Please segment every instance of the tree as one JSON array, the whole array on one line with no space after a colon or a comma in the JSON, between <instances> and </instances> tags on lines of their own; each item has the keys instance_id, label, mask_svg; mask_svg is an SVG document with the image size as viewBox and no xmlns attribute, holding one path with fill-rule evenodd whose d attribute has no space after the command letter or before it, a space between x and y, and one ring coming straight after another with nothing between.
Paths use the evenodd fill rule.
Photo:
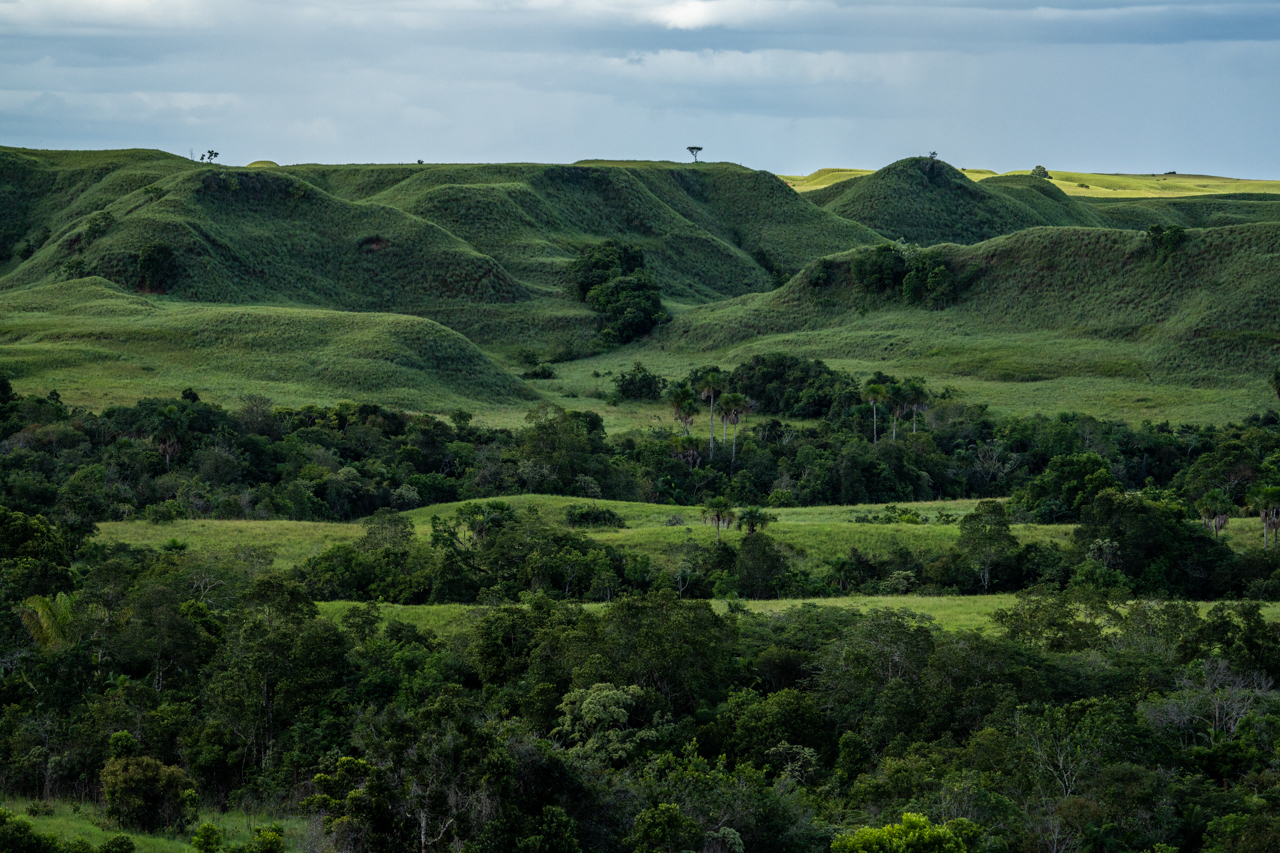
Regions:
<instances>
[{"instance_id":1,"label":"tree","mask_svg":"<svg viewBox=\"0 0 1280 853\"><path fill-rule=\"evenodd\" d=\"M831 853L966 853L966 846L948 826L935 826L923 814L903 813L901 824L891 824L878 828L864 827L849 835L838 836L831 845Z\"/></svg>"},{"instance_id":2,"label":"tree","mask_svg":"<svg viewBox=\"0 0 1280 853\"><path fill-rule=\"evenodd\" d=\"M888 389L882 384L876 383L867 385L864 396L872 403L873 409L873 445L878 444L878 405L887 402L890 397Z\"/></svg>"},{"instance_id":3,"label":"tree","mask_svg":"<svg viewBox=\"0 0 1280 853\"><path fill-rule=\"evenodd\" d=\"M1202 498L1195 503L1195 508L1202 520L1202 526L1212 531L1216 538L1222 529L1226 527L1231 513L1235 507L1229 497L1220 489L1214 489L1205 494Z\"/></svg>"},{"instance_id":4,"label":"tree","mask_svg":"<svg viewBox=\"0 0 1280 853\"><path fill-rule=\"evenodd\" d=\"M732 525L737 516L729 499L722 497L715 497L707 500L701 509L701 517L704 524L711 523L715 524L718 542L721 537L721 530Z\"/></svg>"},{"instance_id":5,"label":"tree","mask_svg":"<svg viewBox=\"0 0 1280 853\"><path fill-rule=\"evenodd\" d=\"M1280 367L1277 367L1269 380L1269 384L1275 394L1280 398Z\"/></svg>"},{"instance_id":6,"label":"tree","mask_svg":"<svg viewBox=\"0 0 1280 853\"><path fill-rule=\"evenodd\" d=\"M671 385L668 389L665 399L668 406L672 409L674 417L682 426L684 435L688 436L693 419L697 412L696 393L692 387L685 381Z\"/></svg>"},{"instance_id":7,"label":"tree","mask_svg":"<svg viewBox=\"0 0 1280 853\"><path fill-rule=\"evenodd\" d=\"M714 440L715 400L716 392L724 389L726 383L724 375L717 371L710 371L702 376L697 389L700 393L702 399L709 401L710 430L709 459L714 460Z\"/></svg>"},{"instance_id":8,"label":"tree","mask_svg":"<svg viewBox=\"0 0 1280 853\"><path fill-rule=\"evenodd\" d=\"M752 411L752 403L744 394L733 392L722 395L721 404L725 412L724 416L728 424L732 425L734 429L731 447L731 469L736 459L736 439L739 423Z\"/></svg>"},{"instance_id":9,"label":"tree","mask_svg":"<svg viewBox=\"0 0 1280 853\"><path fill-rule=\"evenodd\" d=\"M757 506L749 506L737 511L736 528L740 530L746 527L748 534L756 533L757 529L762 530L770 524L777 521L777 517Z\"/></svg>"},{"instance_id":10,"label":"tree","mask_svg":"<svg viewBox=\"0 0 1280 853\"><path fill-rule=\"evenodd\" d=\"M138 269L143 279L145 289L150 292L162 292L166 282L170 275L174 264L175 255L173 251L168 245L161 243L151 243L144 247L138 255Z\"/></svg>"},{"instance_id":11,"label":"tree","mask_svg":"<svg viewBox=\"0 0 1280 853\"><path fill-rule=\"evenodd\" d=\"M959 522L960 534L958 548L967 555L978 575L983 591L987 592L991 583L991 571L994 564L1014 551L1018 544L1011 532L1003 504L994 500L984 500L979 502L974 511Z\"/></svg>"},{"instance_id":12,"label":"tree","mask_svg":"<svg viewBox=\"0 0 1280 853\"><path fill-rule=\"evenodd\" d=\"M1046 168L1040 165L1036 165L1031 171L1030 176L1043 179L1050 179L1051 177Z\"/></svg>"},{"instance_id":13,"label":"tree","mask_svg":"<svg viewBox=\"0 0 1280 853\"><path fill-rule=\"evenodd\" d=\"M1262 524L1264 536L1264 550L1269 549L1270 541L1269 535L1280 527L1280 487L1259 485L1251 489L1248 496L1249 505L1253 511L1258 513Z\"/></svg>"},{"instance_id":14,"label":"tree","mask_svg":"<svg viewBox=\"0 0 1280 853\"><path fill-rule=\"evenodd\" d=\"M694 159L695 163L698 162L698 154L704 149L700 146L688 146L687 149L690 152Z\"/></svg>"},{"instance_id":15,"label":"tree","mask_svg":"<svg viewBox=\"0 0 1280 853\"><path fill-rule=\"evenodd\" d=\"M9 377L4 375L0 375L0 407L18 399L17 395L14 392ZM1276 373L1280 376L1280 368Z\"/></svg>"}]
</instances>

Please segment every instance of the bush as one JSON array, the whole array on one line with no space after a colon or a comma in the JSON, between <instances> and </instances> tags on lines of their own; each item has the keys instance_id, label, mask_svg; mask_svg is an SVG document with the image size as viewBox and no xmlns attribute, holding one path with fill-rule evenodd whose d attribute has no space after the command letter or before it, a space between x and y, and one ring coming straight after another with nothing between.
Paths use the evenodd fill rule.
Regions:
<instances>
[{"instance_id":1,"label":"bush","mask_svg":"<svg viewBox=\"0 0 1280 853\"><path fill-rule=\"evenodd\" d=\"M521 374L522 379L531 379L548 380L558 378L555 370L548 364L540 364L536 367Z\"/></svg>"},{"instance_id":2,"label":"bush","mask_svg":"<svg viewBox=\"0 0 1280 853\"><path fill-rule=\"evenodd\" d=\"M570 504L565 511L565 520L568 525L576 527L606 527L623 528L627 526L623 517L618 513L606 507L600 507L594 504Z\"/></svg>"},{"instance_id":3,"label":"bush","mask_svg":"<svg viewBox=\"0 0 1280 853\"><path fill-rule=\"evenodd\" d=\"M185 772L176 766L168 766L150 757L119 756L110 760L100 773L108 817L119 822L121 826L146 832L154 832L166 829L183 830L194 814L195 793Z\"/></svg>"},{"instance_id":4,"label":"bush","mask_svg":"<svg viewBox=\"0 0 1280 853\"><path fill-rule=\"evenodd\" d=\"M151 292L163 292L173 270L175 256L173 251L168 245L159 243L152 243L142 249L138 258L138 269L142 277L145 290Z\"/></svg>"},{"instance_id":5,"label":"bush","mask_svg":"<svg viewBox=\"0 0 1280 853\"><path fill-rule=\"evenodd\" d=\"M660 399L668 384L667 380L649 371L638 359L634 363L631 372L622 372L613 378L617 399L634 400L656 400Z\"/></svg>"}]
</instances>

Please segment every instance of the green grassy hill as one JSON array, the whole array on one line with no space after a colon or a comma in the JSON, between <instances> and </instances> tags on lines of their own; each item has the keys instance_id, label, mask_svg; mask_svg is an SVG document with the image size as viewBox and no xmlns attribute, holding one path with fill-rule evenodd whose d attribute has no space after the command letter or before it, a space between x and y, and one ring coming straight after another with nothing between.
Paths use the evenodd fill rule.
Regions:
<instances>
[{"instance_id":1,"label":"green grassy hill","mask_svg":"<svg viewBox=\"0 0 1280 853\"><path fill-rule=\"evenodd\" d=\"M772 288L779 272L794 272L814 257L881 240L872 230L812 206L772 175L729 164L678 165L661 163L461 166L310 166L240 169L203 165L159 152L37 152L0 148L0 219L6 223L0 246L9 262L0 269L0 288L28 286L48 277L75 255L91 271L124 285L139 284L138 255L149 244L162 243L174 249L174 262L159 284L165 292L188 299L221 302L298 303L352 310L388 310L427 313L444 301L507 303L529 298L529 288L557 289L561 270L583 245L609 237L624 237L644 247L651 267L672 299L698 302Z\"/></svg>"},{"instance_id":2,"label":"green grassy hill","mask_svg":"<svg viewBox=\"0 0 1280 853\"><path fill-rule=\"evenodd\" d=\"M1274 319L1280 309L1280 223L1188 230L1186 243L1173 253L1158 253L1141 232L1088 228L1036 228L969 246L943 245L932 250L971 283L956 305L941 312L903 305L895 299L868 297L849 269L853 252L827 259L825 284L813 285L811 268L774 293L745 297L681 313L659 337L668 350L689 351L688 359L706 361L711 353L732 362L771 349L816 356L864 374L876 369L925 377L937 385L951 385L1007 411L1086 411L1138 421L1149 417L1222 422L1276 404L1266 379L1280 359L1280 337Z\"/></svg>"},{"instance_id":3,"label":"green grassy hill","mask_svg":"<svg viewBox=\"0 0 1280 853\"><path fill-rule=\"evenodd\" d=\"M263 393L284 405L321 404L347 399L375 400L412 409L446 410L458 406L525 404L536 395L518 379L498 367L465 337L432 321L407 315L345 312L303 308L228 306L185 303L172 298L130 293L99 277L0 292L0 366L19 379L19 387L56 388L68 403L96 408L150 396L174 396L188 385L230 406L243 393Z\"/></svg>"},{"instance_id":4,"label":"green grassy hill","mask_svg":"<svg viewBox=\"0 0 1280 853\"><path fill-rule=\"evenodd\" d=\"M193 387L224 404L251 390L291 403L373 398L413 410L442 411L462 404L498 422L517 422L530 397L603 412L612 426L638 427L664 418L657 406L605 407L610 375L638 357L672 378L707 360L731 365L755 353L780 350L820 357L846 370L920 375L1009 412L1076 410L1137 420L1147 417L1223 422L1274 403L1264 379L1280 356L1274 331L1280 195L1228 191L1273 188L1274 184L1192 176L1097 176L1053 171L1053 180L954 169L940 161L910 157L877 171L825 170L792 182L735 165L589 161L565 165L212 166L156 151L52 152L0 149L0 366L23 391L56 388L72 403L95 406ZM584 246L612 236L642 246L674 320L650 341L556 365L557 379L520 382L516 349L587 351L597 315L560 295L561 271ZM958 305L938 313L865 296L848 277L849 252L889 238L936 245L932 250L968 283ZM1190 228L1188 243L1169 256L1148 252L1142 231L1156 222ZM150 292L138 257L157 243L174 251L152 274ZM816 289L802 269L822 258L832 284Z\"/></svg>"},{"instance_id":5,"label":"green grassy hill","mask_svg":"<svg viewBox=\"0 0 1280 853\"><path fill-rule=\"evenodd\" d=\"M944 162L923 157L900 160L868 176L846 180L806 194L808 200L847 219L862 222L888 238L926 245L945 242L971 243L1028 228L1045 225L1101 226L1103 221L1091 207L1074 200L1048 182L1027 176L1000 176L976 182Z\"/></svg>"}]
</instances>

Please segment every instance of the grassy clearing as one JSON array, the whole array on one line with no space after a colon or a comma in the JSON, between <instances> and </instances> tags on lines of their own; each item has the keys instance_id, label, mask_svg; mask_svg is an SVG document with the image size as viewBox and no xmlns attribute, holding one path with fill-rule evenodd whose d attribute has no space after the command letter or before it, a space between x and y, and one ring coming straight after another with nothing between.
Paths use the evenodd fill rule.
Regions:
<instances>
[{"instance_id":1,"label":"grassy clearing","mask_svg":"<svg viewBox=\"0 0 1280 853\"><path fill-rule=\"evenodd\" d=\"M364 531L361 525L317 522L221 520L181 520L159 525L141 521L99 523L99 538L105 541L157 548L175 539L192 549L199 550L232 546L245 546L269 548L275 552L275 566L283 569L299 564L335 544L354 540L362 536Z\"/></svg>"},{"instance_id":2,"label":"grassy clearing","mask_svg":"<svg viewBox=\"0 0 1280 853\"><path fill-rule=\"evenodd\" d=\"M94 803L81 804L65 801L52 801L53 815L33 817L26 814L26 807L31 801L24 798L7 798L0 805L29 820L37 831L56 835L66 841L81 837L97 846L120 833L132 839L139 853L187 853L191 850L189 834L181 836L152 835L104 829L98 825L104 818ZM222 829L227 846L251 841L255 827L276 823L284 828L287 850L310 853L319 837L318 827L306 818L274 815L263 812L234 811L226 813L201 810L192 828L208 821Z\"/></svg>"},{"instance_id":3,"label":"grassy clearing","mask_svg":"<svg viewBox=\"0 0 1280 853\"><path fill-rule=\"evenodd\" d=\"M777 613L803 605L862 609L905 609L932 616L944 630L968 630L989 631L993 628L991 617L996 610L1010 607L1017 600L1013 594L994 594L983 596L862 596L804 599L755 600L742 602L750 612L762 614ZM478 605L421 605L417 606L383 605L383 619L396 619L424 628L430 628L442 637L450 636L465 628L472 614L483 612L484 608ZM326 602L320 604L321 616L336 619L356 604L351 602ZM1280 621L1280 603L1267 603L1262 606L1263 617L1272 621ZM714 611L721 614L728 612L728 603L723 600L714 600L710 603ZM587 611L599 612L609 605L599 603L584 604ZM1198 606L1202 614L1212 608L1214 602L1199 602Z\"/></svg>"}]
</instances>

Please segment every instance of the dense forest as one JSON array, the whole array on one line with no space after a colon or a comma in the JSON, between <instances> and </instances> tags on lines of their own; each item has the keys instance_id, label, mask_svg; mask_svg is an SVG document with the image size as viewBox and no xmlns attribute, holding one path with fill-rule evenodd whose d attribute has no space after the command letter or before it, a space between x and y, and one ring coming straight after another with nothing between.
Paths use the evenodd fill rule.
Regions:
<instances>
[{"instance_id":1,"label":"dense forest","mask_svg":"<svg viewBox=\"0 0 1280 853\"><path fill-rule=\"evenodd\" d=\"M489 429L461 410L444 419L358 404L290 409L251 395L231 412L192 392L92 413L0 385L0 788L15 796L99 800L112 827L190 838L199 852L277 853L284 831L265 826L246 844L225 844L214 825L195 825L196 806L234 808L248 801L315 818L305 849L348 851L703 851L1264 851L1280 846L1280 692L1280 626L1263 618L1257 599L1280 600L1280 420L1272 411L1228 427L1129 425L1082 416L998 417L944 389L879 373L863 379L777 353L668 380L639 365L612 378L617 399L664 399L671 425L608 436L598 414L538 406L520 429ZM964 515L888 507L860 520L958 525L957 545L947 550L849 554L822 567L803 566L767 531L779 507L980 497ZM97 523L131 518L160 525L182 518L362 521L364 536L285 569L260 548L137 547L95 539ZM592 540L592 528L623 525L603 498L671 504L746 535L687 548L671 565ZM904 610L806 606L756 614L743 600L910 591L928 594L1018 592L987 633L943 630L932 618ZM388 617L386 604L477 603L460 629L443 635ZM0 849L52 853L92 849L41 834L0 810ZM1074 525L1068 545L1019 544L1009 530L1017 522ZM503 501L521 492L575 497L563 519ZM1263 520L1257 547L1234 551L1220 530L1246 513ZM421 538L400 511L451 501ZM322 618L316 601L358 601L338 619ZM100 849L128 853L124 836Z\"/></svg>"}]
</instances>

